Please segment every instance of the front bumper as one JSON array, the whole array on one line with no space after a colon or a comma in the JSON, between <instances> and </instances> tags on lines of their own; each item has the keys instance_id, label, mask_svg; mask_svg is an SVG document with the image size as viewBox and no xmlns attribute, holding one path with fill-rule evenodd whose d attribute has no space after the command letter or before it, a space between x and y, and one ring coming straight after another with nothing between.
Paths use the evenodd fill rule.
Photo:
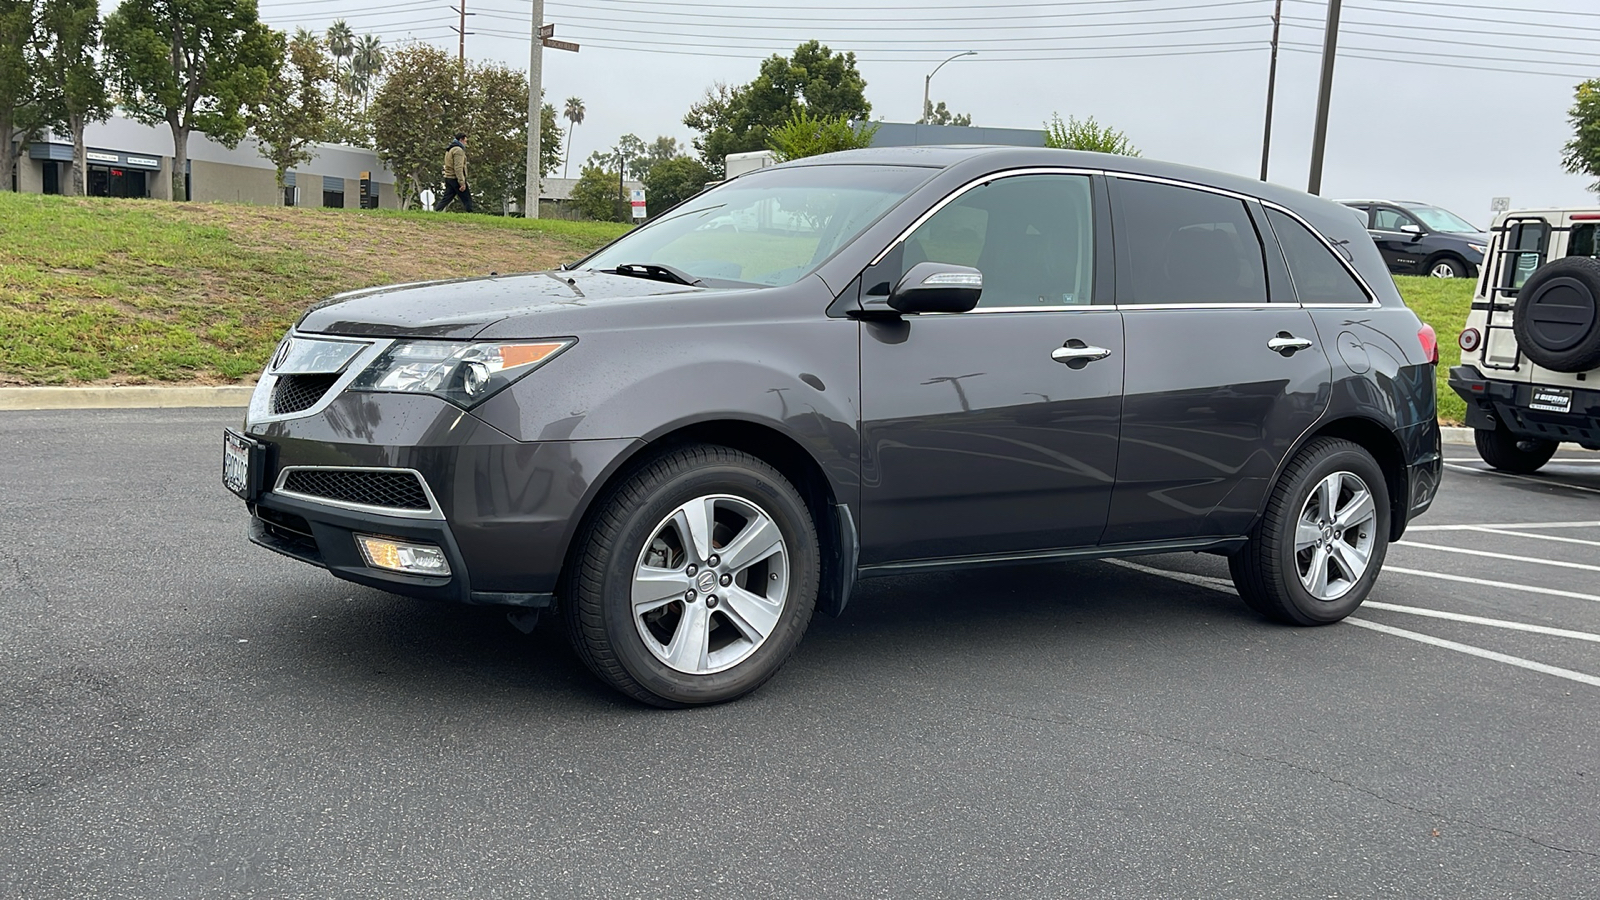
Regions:
<instances>
[{"instance_id":1,"label":"front bumper","mask_svg":"<svg viewBox=\"0 0 1600 900\"><path fill-rule=\"evenodd\" d=\"M519 442L457 407L426 395L352 393L339 396L318 413L246 425L245 433L263 446L262 491L251 504L250 540L260 546L327 570L339 578L404 595L436 600L531 607L551 606L568 545L593 492L630 451L632 440ZM282 471L301 467L338 471L345 469L411 471L422 480L429 501L427 513L349 503L277 489ZM438 546L449 561L449 577L411 575L368 566L355 541L360 533Z\"/></svg>"},{"instance_id":2,"label":"front bumper","mask_svg":"<svg viewBox=\"0 0 1600 900\"><path fill-rule=\"evenodd\" d=\"M1552 386L1486 379L1475 366L1461 365L1450 369L1447 384L1467 402L1466 424L1473 429L1493 430L1501 424L1518 437L1578 443L1589 449L1600 449L1600 390L1562 387L1572 393L1571 410L1565 413L1534 409L1530 406L1535 390Z\"/></svg>"}]
</instances>

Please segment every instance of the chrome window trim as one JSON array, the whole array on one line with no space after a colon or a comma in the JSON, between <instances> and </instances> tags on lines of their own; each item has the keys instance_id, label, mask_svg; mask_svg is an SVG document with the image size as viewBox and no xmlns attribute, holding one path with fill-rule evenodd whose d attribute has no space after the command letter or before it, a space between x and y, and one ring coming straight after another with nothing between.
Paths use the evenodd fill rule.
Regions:
<instances>
[{"instance_id":1,"label":"chrome window trim","mask_svg":"<svg viewBox=\"0 0 1600 900\"><path fill-rule=\"evenodd\" d=\"M1063 175L1090 176L1107 174L1104 170L1067 167L1024 167L985 174L962 185L936 203L917 218L869 262L869 266L876 266L896 247L900 245L926 221L950 203L979 186L1006 178L1028 175Z\"/></svg>"},{"instance_id":2,"label":"chrome window trim","mask_svg":"<svg viewBox=\"0 0 1600 900\"><path fill-rule=\"evenodd\" d=\"M360 512L369 512L396 517L417 519L444 520L443 512L429 484L420 471L410 468L388 467L332 466L289 466L280 470L272 492L279 495L330 507ZM409 510L343 501L285 490L284 485L289 475L301 471L371 472L382 473L405 473L413 475L421 486L430 506L428 510Z\"/></svg>"},{"instance_id":3,"label":"chrome window trim","mask_svg":"<svg viewBox=\"0 0 1600 900\"><path fill-rule=\"evenodd\" d=\"M1176 310L1230 309L1241 310L1295 309L1301 306L1295 302L1268 302L1262 303L1250 302L1240 303L1184 303L1162 304L1130 304L1120 305L1115 308L1123 312L1131 312L1143 310L1171 311Z\"/></svg>"},{"instance_id":4,"label":"chrome window trim","mask_svg":"<svg viewBox=\"0 0 1600 900\"><path fill-rule=\"evenodd\" d=\"M254 390L247 410L246 421L247 432L263 424L311 416L321 413L339 397L354 379L394 343L395 339L372 339L317 335L307 335L291 330L287 337L296 339L367 345L347 362L339 377L319 401L305 410L286 414L271 414L271 396L279 376L269 370L264 370Z\"/></svg>"},{"instance_id":5,"label":"chrome window trim","mask_svg":"<svg viewBox=\"0 0 1600 900\"><path fill-rule=\"evenodd\" d=\"M1318 239L1331 252L1334 257L1356 281L1368 298L1368 302L1364 304L1335 303L1309 303L1299 300L1298 286L1296 286L1296 298L1302 307L1311 308L1369 308L1382 306L1371 286L1361 274L1328 238L1296 212L1277 203L1265 200L1259 200L1263 207L1280 212L1299 223ZM1293 284L1293 270L1287 266L1287 255L1284 260ZM1282 242L1275 235L1275 239L1279 244L1281 253ZM1272 227L1269 220L1268 227Z\"/></svg>"}]
</instances>

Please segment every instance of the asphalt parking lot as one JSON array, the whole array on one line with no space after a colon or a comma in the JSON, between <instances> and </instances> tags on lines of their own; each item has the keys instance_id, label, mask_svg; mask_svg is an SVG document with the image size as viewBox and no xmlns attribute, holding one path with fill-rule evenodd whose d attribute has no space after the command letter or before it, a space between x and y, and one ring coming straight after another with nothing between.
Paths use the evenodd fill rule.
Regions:
<instances>
[{"instance_id":1,"label":"asphalt parking lot","mask_svg":"<svg viewBox=\"0 0 1600 900\"><path fill-rule=\"evenodd\" d=\"M218 485L220 430L239 416L230 410L0 412L0 897L1372 897L1600 897L1600 454L1566 453L1537 477L1489 473L1468 446L1449 446L1444 493L1393 549L1376 592L1348 623L1298 630L1264 623L1233 596L1222 559L1194 554L869 581L842 619L818 618L793 662L758 694L724 707L668 713L636 706L591 679L548 622L524 636L494 610L435 606L356 587L246 544L244 509Z\"/></svg>"}]
</instances>

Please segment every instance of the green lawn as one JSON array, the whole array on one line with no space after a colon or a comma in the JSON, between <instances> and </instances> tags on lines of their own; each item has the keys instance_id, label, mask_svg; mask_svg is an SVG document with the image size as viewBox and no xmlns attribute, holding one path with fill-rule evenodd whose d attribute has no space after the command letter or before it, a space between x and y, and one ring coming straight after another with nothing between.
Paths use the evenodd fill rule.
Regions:
<instances>
[{"instance_id":1,"label":"green lawn","mask_svg":"<svg viewBox=\"0 0 1600 900\"><path fill-rule=\"evenodd\" d=\"M1442 279L1408 276L1396 276L1395 281L1405 302L1424 322L1433 326L1438 336L1440 357L1437 382L1438 409L1441 422L1459 425L1464 421L1465 402L1445 384L1449 367L1460 364L1460 350L1456 339L1465 325L1475 284L1473 279Z\"/></svg>"},{"instance_id":2,"label":"green lawn","mask_svg":"<svg viewBox=\"0 0 1600 900\"><path fill-rule=\"evenodd\" d=\"M227 382L255 376L287 327L312 302L336 292L388 283L540 269L577 258L625 231L621 225L412 212L305 209L0 194L0 384Z\"/></svg>"}]
</instances>

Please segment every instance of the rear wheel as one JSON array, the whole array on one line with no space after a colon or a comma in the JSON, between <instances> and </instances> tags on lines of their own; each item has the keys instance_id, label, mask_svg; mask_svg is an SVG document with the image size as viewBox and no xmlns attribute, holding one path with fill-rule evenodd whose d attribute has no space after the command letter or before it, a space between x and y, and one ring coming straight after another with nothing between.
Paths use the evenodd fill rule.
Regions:
<instances>
[{"instance_id":1,"label":"rear wheel","mask_svg":"<svg viewBox=\"0 0 1600 900\"><path fill-rule=\"evenodd\" d=\"M1308 443L1287 467L1246 547L1230 556L1230 570L1240 595L1251 608L1271 619L1300 626L1334 623L1351 614L1368 595L1386 556L1389 531L1389 498L1382 470L1366 449L1343 439L1320 438Z\"/></svg>"},{"instance_id":2,"label":"rear wheel","mask_svg":"<svg viewBox=\"0 0 1600 900\"><path fill-rule=\"evenodd\" d=\"M753 691L776 673L797 646L814 610L819 574L819 542L809 512L795 488L775 469L752 456L724 447L697 445L671 451L637 471L607 496L586 530L564 586L562 601L570 640L579 656L596 675L622 692L656 706L675 707L723 702Z\"/></svg>"},{"instance_id":3,"label":"rear wheel","mask_svg":"<svg viewBox=\"0 0 1600 900\"><path fill-rule=\"evenodd\" d=\"M1518 437L1500 423L1493 430L1474 429L1474 442L1480 457L1491 466L1502 471L1520 474L1529 474L1538 470L1552 458L1559 446L1558 442L1542 439Z\"/></svg>"}]
</instances>

